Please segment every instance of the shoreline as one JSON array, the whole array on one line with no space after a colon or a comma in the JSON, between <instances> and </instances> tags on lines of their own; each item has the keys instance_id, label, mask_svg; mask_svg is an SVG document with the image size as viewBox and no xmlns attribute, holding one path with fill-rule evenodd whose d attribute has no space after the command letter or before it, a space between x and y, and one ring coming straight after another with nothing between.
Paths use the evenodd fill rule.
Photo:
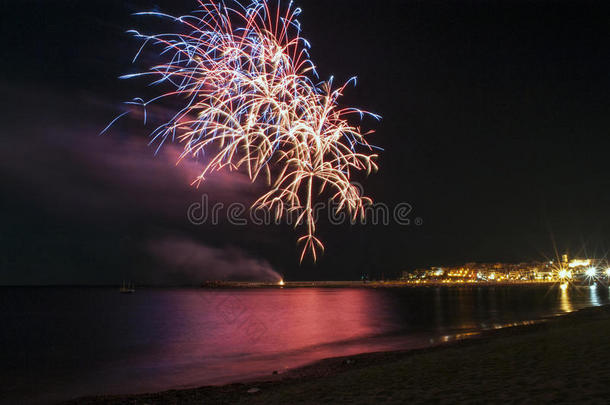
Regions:
<instances>
[{"instance_id":1,"label":"shoreline","mask_svg":"<svg viewBox=\"0 0 610 405\"><path fill-rule=\"evenodd\" d=\"M454 282L450 283L428 280L422 283L399 281L368 281L364 283L360 281L286 281L282 286L277 282L257 282L211 281L198 284L176 285L159 285L137 284L137 289L199 289L203 290L224 289L255 289L310 288L408 288L431 287L488 287L507 286L532 287L558 284L558 281L509 281ZM101 285L57 284L49 285L0 285L0 289L117 289L121 288L119 284ZM588 285L571 283L577 287Z\"/></svg>"},{"instance_id":2,"label":"shoreline","mask_svg":"<svg viewBox=\"0 0 610 405\"><path fill-rule=\"evenodd\" d=\"M532 286L545 286L557 284L557 281L496 281L474 282L453 282L451 283L429 280L421 282L399 281L369 281L365 282L359 281L286 281L282 284L275 282L243 282L221 281L212 281L203 283L199 288L206 289L279 289L304 288L407 288L430 287L478 287L517 286L521 287Z\"/></svg>"},{"instance_id":3,"label":"shoreline","mask_svg":"<svg viewBox=\"0 0 610 405\"><path fill-rule=\"evenodd\" d=\"M449 355L463 361L469 361L479 352L489 351L489 347L498 346L506 346L506 351L514 350L510 344L514 341L520 345L527 340L547 342L546 336L551 335L559 341L555 343L561 346L561 334L586 329L594 332L602 330L610 332L610 305L596 307L590 307L562 315L547 317L522 325L485 330L447 342L441 342L426 348L395 351L361 353L356 355L326 358L267 378L257 378L224 385L170 390L161 392L126 395L112 395L90 396L67 401L60 403L65 405L84 404L151 404L240 403L274 403L297 402L315 403L319 401L308 397L309 389L303 390L299 398L293 397L295 391L299 392L301 387L333 386L333 381L356 386L347 393L341 391L342 399L345 395L352 396L359 388L361 374L368 375L380 380L376 387L383 387L390 384L382 377L388 373L392 375L402 367L403 363L425 362L427 358L443 358ZM443 368L432 367L429 372L444 377ZM610 342L604 349L610 361ZM546 349L526 344L533 351ZM534 358L541 353L533 353L529 358ZM332 402L342 402L338 396ZM367 392L358 394L364 399ZM525 356L517 350L516 355ZM519 386L514 386L517 394ZM416 397L409 400L417 402ZM388 386L385 391L391 392Z\"/></svg>"}]
</instances>

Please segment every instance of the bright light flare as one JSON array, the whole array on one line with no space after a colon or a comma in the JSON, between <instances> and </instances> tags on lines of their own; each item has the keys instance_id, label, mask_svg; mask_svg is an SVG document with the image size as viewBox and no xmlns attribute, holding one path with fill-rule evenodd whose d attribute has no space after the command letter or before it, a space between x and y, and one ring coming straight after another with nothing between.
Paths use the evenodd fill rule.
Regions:
<instances>
[{"instance_id":1,"label":"bright light flare","mask_svg":"<svg viewBox=\"0 0 610 405\"><path fill-rule=\"evenodd\" d=\"M562 283L561 285L560 283L560 288L561 290L566 291L568 288L568 283Z\"/></svg>"},{"instance_id":2,"label":"bright light flare","mask_svg":"<svg viewBox=\"0 0 610 405\"><path fill-rule=\"evenodd\" d=\"M285 284L284 280L282 278L278 283L279 286L284 286Z\"/></svg>"},{"instance_id":3,"label":"bright light flare","mask_svg":"<svg viewBox=\"0 0 610 405\"><path fill-rule=\"evenodd\" d=\"M587 269L585 273L587 277L592 278L596 277L597 273L597 269L595 267L591 267Z\"/></svg>"},{"instance_id":4,"label":"bright light flare","mask_svg":"<svg viewBox=\"0 0 610 405\"><path fill-rule=\"evenodd\" d=\"M572 272L571 270L563 269L564 268L557 270L557 275L560 280L568 280L572 279Z\"/></svg>"},{"instance_id":5,"label":"bright light flare","mask_svg":"<svg viewBox=\"0 0 610 405\"><path fill-rule=\"evenodd\" d=\"M304 234L297 241L302 246L301 261L308 252L316 261L317 253L325 248L316 235L315 204L322 192L331 197L328 202L354 220L365 213L365 207L372 202L351 182L352 172L370 173L377 170L376 154L365 138L369 134L351 122L354 115L361 119L367 115L378 120L379 116L359 109L340 107L338 101L353 78L341 86L334 86L332 78L319 82L314 64L308 57L308 42L300 37L299 9L276 1L252 0L246 7L236 1L216 2L199 0L199 9L191 15L176 17L158 12L137 13L168 20L175 26L182 27L181 32L146 35L134 30L129 32L144 42L134 61L138 58L144 48L154 48L157 53L157 63L144 72L126 75L122 78L151 77L153 83L172 89L147 101L137 98L127 104L142 105L146 121L146 107L156 101L171 97L177 104L169 119L151 133L152 141L161 146L167 141L179 140L185 147L179 160L206 155L206 163L193 183L198 186L212 172L220 170L243 170L253 182L261 176L267 179L267 190L252 205L252 209L261 208L274 214L278 220L290 214L296 227L301 226Z\"/></svg>"}]
</instances>

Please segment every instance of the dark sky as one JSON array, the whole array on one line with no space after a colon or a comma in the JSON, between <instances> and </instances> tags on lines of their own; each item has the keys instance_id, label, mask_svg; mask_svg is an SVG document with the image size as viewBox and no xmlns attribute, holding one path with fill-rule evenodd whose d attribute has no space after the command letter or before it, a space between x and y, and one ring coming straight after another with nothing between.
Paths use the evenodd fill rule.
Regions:
<instances>
[{"instance_id":1,"label":"dark sky","mask_svg":"<svg viewBox=\"0 0 610 405\"><path fill-rule=\"evenodd\" d=\"M412 205L411 225L330 226L322 220L319 233L328 248L317 264L299 264L295 233L287 226L190 225L186 218L187 207L207 193L214 202L252 202L260 185L249 185L244 176L221 174L196 191L188 185L198 168L195 162L175 167L176 145L155 156L145 137L152 128L135 119L124 120L105 136L96 135L123 109L121 102L144 94L142 83L118 80L120 75L148 67L130 63L140 44L124 32L129 28L155 28L149 19L132 16L132 12L154 9L176 14L189 13L196 1L22 0L0 2L2 119L0 169L2 179L0 284L106 284L130 278L140 283L194 283L206 278L236 278L280 272L290 279L356 279L363 272L388 277L415 266L449 264L471 261L524 261L554 256L553 243L575 255L606 256L610 234L609 130L610 126L610 8L607 1L309 1L296 2L303 10L300 20L322 79L333 74L340 83L357 74L359 86L348 91L343 101L383 115L370 142L384 148L378 173L362 180L367 194L391 207L404 201Z\"/></svg>"}]
</instances>

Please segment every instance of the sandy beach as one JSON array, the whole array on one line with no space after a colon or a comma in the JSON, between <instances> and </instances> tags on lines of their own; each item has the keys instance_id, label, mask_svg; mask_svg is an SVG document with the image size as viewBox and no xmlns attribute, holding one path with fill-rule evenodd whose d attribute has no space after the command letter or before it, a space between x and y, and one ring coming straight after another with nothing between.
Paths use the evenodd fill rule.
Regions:
<instances>
[{"instance_id":1,"label":"sandy beach","mask_svg":"<svg viewBox=\"0 0 610 405\"><path fill-rule=\"evenodd\" d=\"M76 399L63 404L211 404L238 403L269 404L302 403L306 404L327 403L345 403L366 404L370 403L441 402L451 403L478 402L605 402L610 392L610 339L610 306L586 309L558 317L549 318L532 325L513 327L486 332L476 337L418 350L371 353L341 358L331 358L278 375L271 375L268 380L235 384L123 396L99 396Z\"/></svg>"}]
</instances>

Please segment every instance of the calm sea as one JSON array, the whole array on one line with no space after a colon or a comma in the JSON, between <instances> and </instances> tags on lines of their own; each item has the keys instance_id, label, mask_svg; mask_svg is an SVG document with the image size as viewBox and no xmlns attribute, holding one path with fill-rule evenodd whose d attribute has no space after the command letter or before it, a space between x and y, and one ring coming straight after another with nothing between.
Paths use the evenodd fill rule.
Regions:
<instances>
[{"instance_id":1,"label":"calm sea","mask_svg":"<svg viewBox=\"0 0 610 405\"><path fill-rule=\"evenodd\" d=\"M608 303L608 287L578 287L564 291L556 287L529 287L487 287L372 289L319 289L315 288L291 289L215 290L191 289L141 289L132 295L119 294L116 289L90 288L0 288L0 400L9 403L43 403L93 394L132 393L222 383L269 375L275 370L279 372L323 358L372 351L417 348L454 338L455 334L493 328Z\"/></svg>"}]
</instances>

